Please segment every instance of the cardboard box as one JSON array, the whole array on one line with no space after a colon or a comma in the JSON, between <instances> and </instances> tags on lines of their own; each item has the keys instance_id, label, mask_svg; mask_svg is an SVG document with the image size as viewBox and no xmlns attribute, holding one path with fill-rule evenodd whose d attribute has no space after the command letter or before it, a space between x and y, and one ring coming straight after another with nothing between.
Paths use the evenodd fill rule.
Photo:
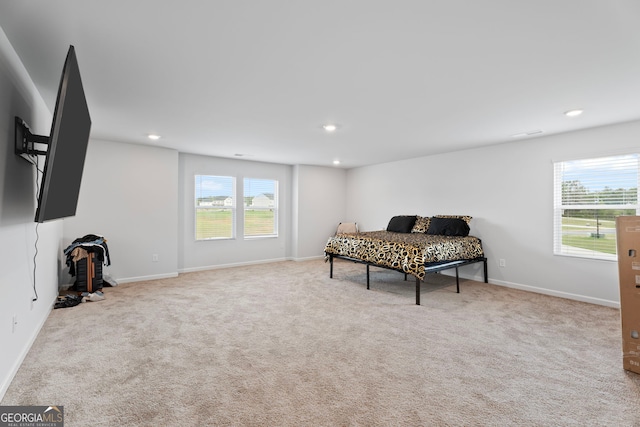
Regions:
<instances>
[{"instance_id":1,"label":"cardboard box","mask_svg":"<svg viewBox=\"0 0 640 427\"><path fill-rule=\"evenodd\" d=\"M617 245L620 293L620 307L622 331L623 363L623 369L640 374L640 216L621 216L616 219Z\"/></svg>"}]
</instances>

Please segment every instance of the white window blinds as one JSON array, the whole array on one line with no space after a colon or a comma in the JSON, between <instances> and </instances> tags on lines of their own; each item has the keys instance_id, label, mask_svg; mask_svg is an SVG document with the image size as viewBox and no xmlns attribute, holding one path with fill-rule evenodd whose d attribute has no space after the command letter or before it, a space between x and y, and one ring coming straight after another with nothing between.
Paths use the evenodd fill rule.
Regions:
<instances>
[{"instance_id":1,"label":"white window blinds","mask_svg":"<svg viewBox=\"0 0 640 427\"><path fill-rule=\"evenodd\" d=\"M554 163L554 254L612 260L616 259L615 217L623 215L636 215L638 211L638 154L614 156L557 162Z\"/></svg>"}]
</instances>

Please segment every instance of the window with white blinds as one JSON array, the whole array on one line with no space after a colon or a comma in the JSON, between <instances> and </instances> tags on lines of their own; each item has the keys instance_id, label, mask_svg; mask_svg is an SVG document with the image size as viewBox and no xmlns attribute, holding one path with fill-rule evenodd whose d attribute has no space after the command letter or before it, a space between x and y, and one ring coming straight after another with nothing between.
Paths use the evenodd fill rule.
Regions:
<instances>
[{"instance_id":1,"label":"window with white blinds","mask_svg":"<svg viewBox=\"0 0 640 427\"><path fill-rule=\"evenodd\" d=\"M244 237L278 237L278 181L267 179L244 178L243 184L244 192Z\"/></svg>"},{"instance_id":2,"label":"window with white blinds","mask_svg":"<svg viewBox=\"0 0 640 427\"><path fill-rule=\"evenodd\" d=\"M638 215L638 186L639 154L634 154L557 162L554 163L554 254L609 260L616 260L616 240L615 217L623 215Z\"/></svg>"},{"instance_id":3,"label":"window with white blinds","mask_svg":"<svg viewBox=\"0 0 640 427\"><path fill-rule=\"evenodd\" d=\"M195 230L196 240L223 239L230 239L235 237L235 211L236 207L235 196L235 178L226 176L195 175Z\"/></svg>"}]
</instances>

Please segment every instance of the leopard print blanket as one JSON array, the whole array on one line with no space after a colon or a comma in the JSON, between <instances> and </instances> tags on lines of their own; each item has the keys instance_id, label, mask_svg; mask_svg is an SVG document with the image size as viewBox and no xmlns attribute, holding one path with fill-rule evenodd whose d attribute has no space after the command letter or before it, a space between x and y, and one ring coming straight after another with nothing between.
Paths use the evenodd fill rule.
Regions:
<instances>
[{"instance_id":1,"label":"leopard print blanket","mask_svg":"<svg viewBox=\"0 0 640 427\"><path fill-rule=\"evenodd\" d=\"M433 235L429 235L422 233L399 233L383 231L374 231L349 234L340 234L330 238L325 247L325 256L338 255L405 272L421 279L425 276L425 263L474 259L484 257L481 239L472 236L460 237Z\"/></svg>"}]
</instances>

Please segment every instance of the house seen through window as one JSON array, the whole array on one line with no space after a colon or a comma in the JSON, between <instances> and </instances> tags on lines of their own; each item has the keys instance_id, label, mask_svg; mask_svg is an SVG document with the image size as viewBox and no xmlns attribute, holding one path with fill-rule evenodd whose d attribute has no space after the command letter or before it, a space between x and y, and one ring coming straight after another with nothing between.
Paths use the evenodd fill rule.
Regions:
<instances>
[{"instance_id":1,"label":"house seen through window","mask_svg":"<svg viewBox=\"0 0 640 427\"><path fill-rule=\"evenodd\" d=\"M639 154L634 154L557 162L554 163L554 254L610 260L616 260L616 240L615 217L623 215L638 215L638 186Z\"/></svg>"},{"instance_id":2,"label":"house seen through window","mask_svg":"<svg viewBox=\"0 0 640 427\"><path fill-rule=\"evenodd\" d=\"M267 179L244 178L243 184L244 192L244 237L274 237L278 235L278 181Z\"/></svg>"},{"instance_id":3,"label":"house seen through window","mask_svg":"<svg viewBox=\"0 0 640 427\"><path fill-rule=\"evenodd\" d=\"M195 175L195 230L196 240L231 239L236 238L236 230L238 222L243 225L245 238L278 237L278 181L268 179L244 178L242 182L242 189L236 188L236 178L230 176ZM242 200L242 209L237 209L238 204L237 200Z\"/></svg>"},{"instance_id":4,"label":"house seen through window","mask_svg":"<svg viewBox=\"0 0 640 427\"><path fill-rule=\"evenodd\" d=\"M195 221L196 240L219 239L227 239L234 238L235 234L235 211L236 207L235 198L235 178L226 176L195 175L195 212L196 216Z\"/></svg>"}]
</instances>

